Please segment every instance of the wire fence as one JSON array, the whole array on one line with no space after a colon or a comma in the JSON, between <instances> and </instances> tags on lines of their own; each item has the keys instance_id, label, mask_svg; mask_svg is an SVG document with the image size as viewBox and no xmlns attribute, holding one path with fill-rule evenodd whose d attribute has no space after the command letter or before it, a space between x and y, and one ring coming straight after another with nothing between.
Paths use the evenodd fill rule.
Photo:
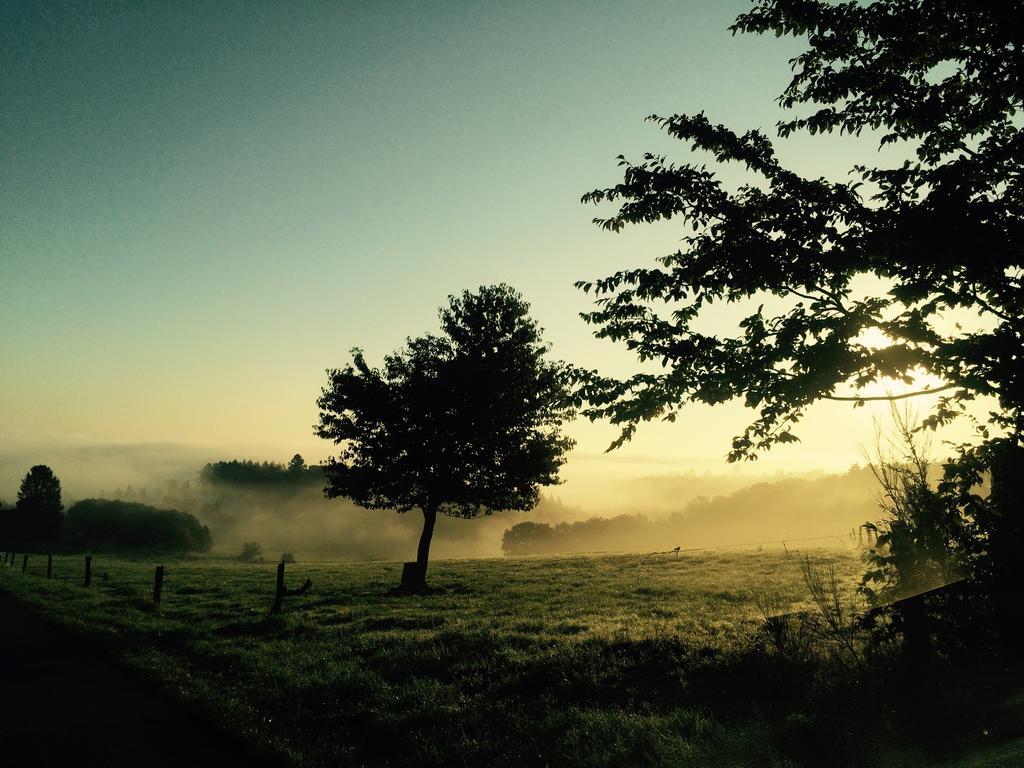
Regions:
<instances>
[{"instance_id":1,"label":"wire fence","mask_svg":"<svg viewBox=\"0 0 1024 768\"><path fill-rule=\"evenodd\" d=\"M654 551L590 552L564 552L525 556L530 557L585 556L617 554L629 554L638 556L637 571L638 584L645 560L650 557L662 555L674 555L678 559L680 555L688 553L780 545L789 554L788 544L834 540L843 541L863 547L866 533L867 544L871 545L873 530L863 526L841 534L781 538L684 548L680 545L671 549ZM273 603L271 613L280 613L284 598L304 594L313 586L309 578L299 589L288 589L285 585L285 570L287 562L302 565L324 566L376 562L400 562L390 559L369 560L341 559L291 559L286 553L279 561L260 559L247 564L267 564L276 562L277 569ZM17 553L10 551L1 553L3 567L13 569L20 567L20 573L27 573L30 556L41 556L23 553ZM155 566L151 601L157 606L161 604L166 565L162 562ZM91 587L93 575L93 555L84 555L81 583L84 588ZM46 579L53 579L54 554L47 554ZM156 553L150 551L143 553L115 553L116 557L148 556L153 557ZM65 573L60 576L60 581L69 581L75 578ZM101 578L105 582L107 577L104 573ZM508 560L523 559L514 556ZM222 555L221 560L230 559Z\"/></svg>"}]
</instances>

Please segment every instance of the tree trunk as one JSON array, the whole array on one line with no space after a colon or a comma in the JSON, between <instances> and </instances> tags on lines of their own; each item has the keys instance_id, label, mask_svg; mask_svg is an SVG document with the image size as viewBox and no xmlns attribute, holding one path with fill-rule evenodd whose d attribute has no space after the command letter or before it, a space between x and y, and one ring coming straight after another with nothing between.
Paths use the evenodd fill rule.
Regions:
<instances>
[{"instance_id":1,"label":"tree trunk","mask_svg":"<svg viewBox=\"0 0 1024 768\"><path fill-rule=\"evenodd\" d=\"M988 543L985 559L987 584L993 601L994 617L998 631L1011 646L1017 646L1024 642L1024 618L1020 609L1019 585L1024 577L1024 560L1021 556L1024 537L1024 449L1013 443L999 447L991 468L991 484L990 501L994 509L988 523Z\"/></svg>"},{"instance_id":2,"label":"tree trunk","mask_svg":"<svg viewBox=\"0 0 1024 768\"><path fill-rule=\"evenodd\" d=\"M429 504L423 508L424 524L419 543L417 554L417 564L425 584L425 577L428 563L429 551L437 516L437 505L433 504Z\"/></svg>"},{"instance_id":3,"label":"tree trunk","mask_svg":"<svg viewBox=\"0 0 1024 768\"><path fill-rule=\"evenodd\" d=\"M429 554L429 550L437 515L437 505L429 504L423 506L424 524L419 543L416 561L404 563L399 591L409 593L421 593L426 591L426 573Z\"/></svg>"}]
</instances>

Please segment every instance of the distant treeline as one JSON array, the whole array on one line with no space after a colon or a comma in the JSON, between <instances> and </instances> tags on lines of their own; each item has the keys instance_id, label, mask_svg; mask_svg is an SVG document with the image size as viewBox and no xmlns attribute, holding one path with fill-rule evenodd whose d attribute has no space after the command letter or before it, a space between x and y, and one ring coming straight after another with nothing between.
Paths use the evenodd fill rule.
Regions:
<instances>
[{"instance_id":1,"label":"distant treeline","mask_svg":"<svg viewBox=\"0 0 1024 768\"><path fill-rule=\"evenodd\" d=\"M798 538L835 536L833 543L841 543L851 530L878 517L877 503L872 492L874 481L869 469L856 467L846 473L809 478L790 478L756 484L727 495L694 499L679 512L659 517L634 514L553 524L523 522L505 530L501 548L506 555L521 555L595 551L659 551L676 547L737 545Z\"/></svg>"},{"instance_id":2,"label":"distant treeline","mask_svg":"<svg viewBox=\"0 0 1024 768\"><path fill-rule=\"evenodd\" d=\"M161 486L149 488L129 486L112 491L109 497L121 501L146 503L161 507L193 511L201 521L209 525L220 542L226 536L234 540L240 535L237 528L262 515L265 510L270 510L283 521L292 517L296 496L321 498L325 478L321 467L306 465L301 455L297 454L287 463L241 459L222 460L205 464L193 478L181 480L169 480ZM99 496L108 496L104 491Z\"/></svg>"},{"instance_id":3,"label":"distant treeline","mask_svg":"<svg viewBox=\"0 0 1024 768\"><path fill-rule=\"evenodd\" d=\"M206 464L201 472L201 482L209 484L266 489L277 488L293 488L311 484L323 484L325 478L322 470L319 466L307 467L300 455L296 454L287 465L268 461L260 462L245 460L220 461Z\"/></svg>"},{"instance_id":4,"label":"distant treeline","mask_svg":"<svg viewBox=\"0 0 1024 768\"><path fill-rule=\"evenodd\" d=\"M41 544L38 537L32 537L30 521L15 508L0 509L0 548L15 551L49 549L66 552L93 551L132 551L149 550L169 552L200 552L209 550L212 543L210 531L192 514L171 509L160 509L141 503L102 499L86 499L73 504L62 516L59 533L54 541L48 537L46 544Z\"/></svg>"},{"instance_id":5,"label":"distant treeline","mask_svg":"<svg viewBox=\"0 0 1024 768\"><path fill-rule=\"evenodd\" d=\"M632 549L631 545L616 546L625 542L636 543L638 539L644 541L652 540L658 524L641 515L620 515L611 518L595 517L581 521L552 524L527 521L513 526L505 531L502 540L502 551L508 555L531 555L604 550L609 549Z\"/></svg>"},{"instance_id":6,"label":"distant treeline","mask_svg":"<svg viewBox=\"0 0 1024 768\"><path fill-rule=\"evenodd\" d=\"M100 499L86 499L72 505L65 516L60 541L62 549L72 551L88 550L107 551L130 550L155 550L173 552L208 551L212 542L210 531L192 514L175 510L165 510L139 503Z\"/></svg>"}]
</instances>

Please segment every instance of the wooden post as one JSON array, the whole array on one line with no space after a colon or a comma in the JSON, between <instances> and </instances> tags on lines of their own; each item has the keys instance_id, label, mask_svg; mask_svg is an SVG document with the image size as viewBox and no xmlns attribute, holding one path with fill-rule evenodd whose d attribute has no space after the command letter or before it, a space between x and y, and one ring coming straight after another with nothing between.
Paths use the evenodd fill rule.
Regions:
<instances>
[{"instance_id":1,"label":"wooden post","mask_svg":"<svg viewBox=\"0 0 1024 768\"><path fill-rule=\"evenodd\" d=\"M25 573L27 568L28 554L24 554L26 555L23 555L22 567L21 569L22 573Z\"/></svg>"},{"instance_id":2,"label":"wooden post","mask_svg":"<svg viewBox=\"0 0 1024 768\"><path fill-rule=\"evenodd\" d=\"M154 604L159 605L161 601L164 575L164 565L162 564L156 567L153 595L153 600Z\"/></svg>"},{"instance_id":3,"label":"wooden post","mask_svg":"<svg viewBox=\"0 0 1024 768\"><path fill-rule=\"evenodd\" d=\"M85 569L84 586L88 588L91 584L91 565L92 557L88 555L85 558Z\"/></svg>"},{"instance_id":4,"label":"wooden post","mask_svg":"<svg viewBox=\"0 0 1024 768\"><path fill-rule=\"evenodd\" d=\"M53 554L49 552L48 556L47 569L47 579L52 579L52 568Z\"/></svg>"},{"instance_id":5,"label":"wooden post","mask_svg":"<svg viewBox=\"0 0 1024 768\"><path fill-rule=\"evenodd\" d=\"M927 668L931 657L931 643L925 595L921 593L901 600L894 604L898 611L901 619L901 626L904 642L904 653L912 668L918 670Z\"/></svg>"},{"instance_id":6,"label":"wooden post","mask_svg":"<svg viewBox=\"0 0 1024 768\"><path fill-rule=\"evenodd\" d=\"M275 599L271 609L271 614L277 614L281 612L284 595L286 590L284 578L285 572L285 564L282 560L277 567L277 571Z\"/></svg>"}]
</instances>

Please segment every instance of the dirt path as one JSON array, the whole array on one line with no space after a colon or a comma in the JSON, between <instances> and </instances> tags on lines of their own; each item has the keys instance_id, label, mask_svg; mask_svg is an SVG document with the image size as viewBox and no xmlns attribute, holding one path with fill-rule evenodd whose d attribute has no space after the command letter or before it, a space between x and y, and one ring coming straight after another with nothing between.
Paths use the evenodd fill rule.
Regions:
<instances>
[{"instance_id":1,"label":"dirt path","mask_svg":"<svg viewBox=\"0 0 1024 768\"><path fill-rule=\"evenodd\" d=\"M0 763L7 765L52 765L72 759L75 766L154 768L244 765L253 768L278 765L213 727L184 706L161 695L74 636L41 620L14 598L0 588Z\"/></svg>"}]
</instances>

